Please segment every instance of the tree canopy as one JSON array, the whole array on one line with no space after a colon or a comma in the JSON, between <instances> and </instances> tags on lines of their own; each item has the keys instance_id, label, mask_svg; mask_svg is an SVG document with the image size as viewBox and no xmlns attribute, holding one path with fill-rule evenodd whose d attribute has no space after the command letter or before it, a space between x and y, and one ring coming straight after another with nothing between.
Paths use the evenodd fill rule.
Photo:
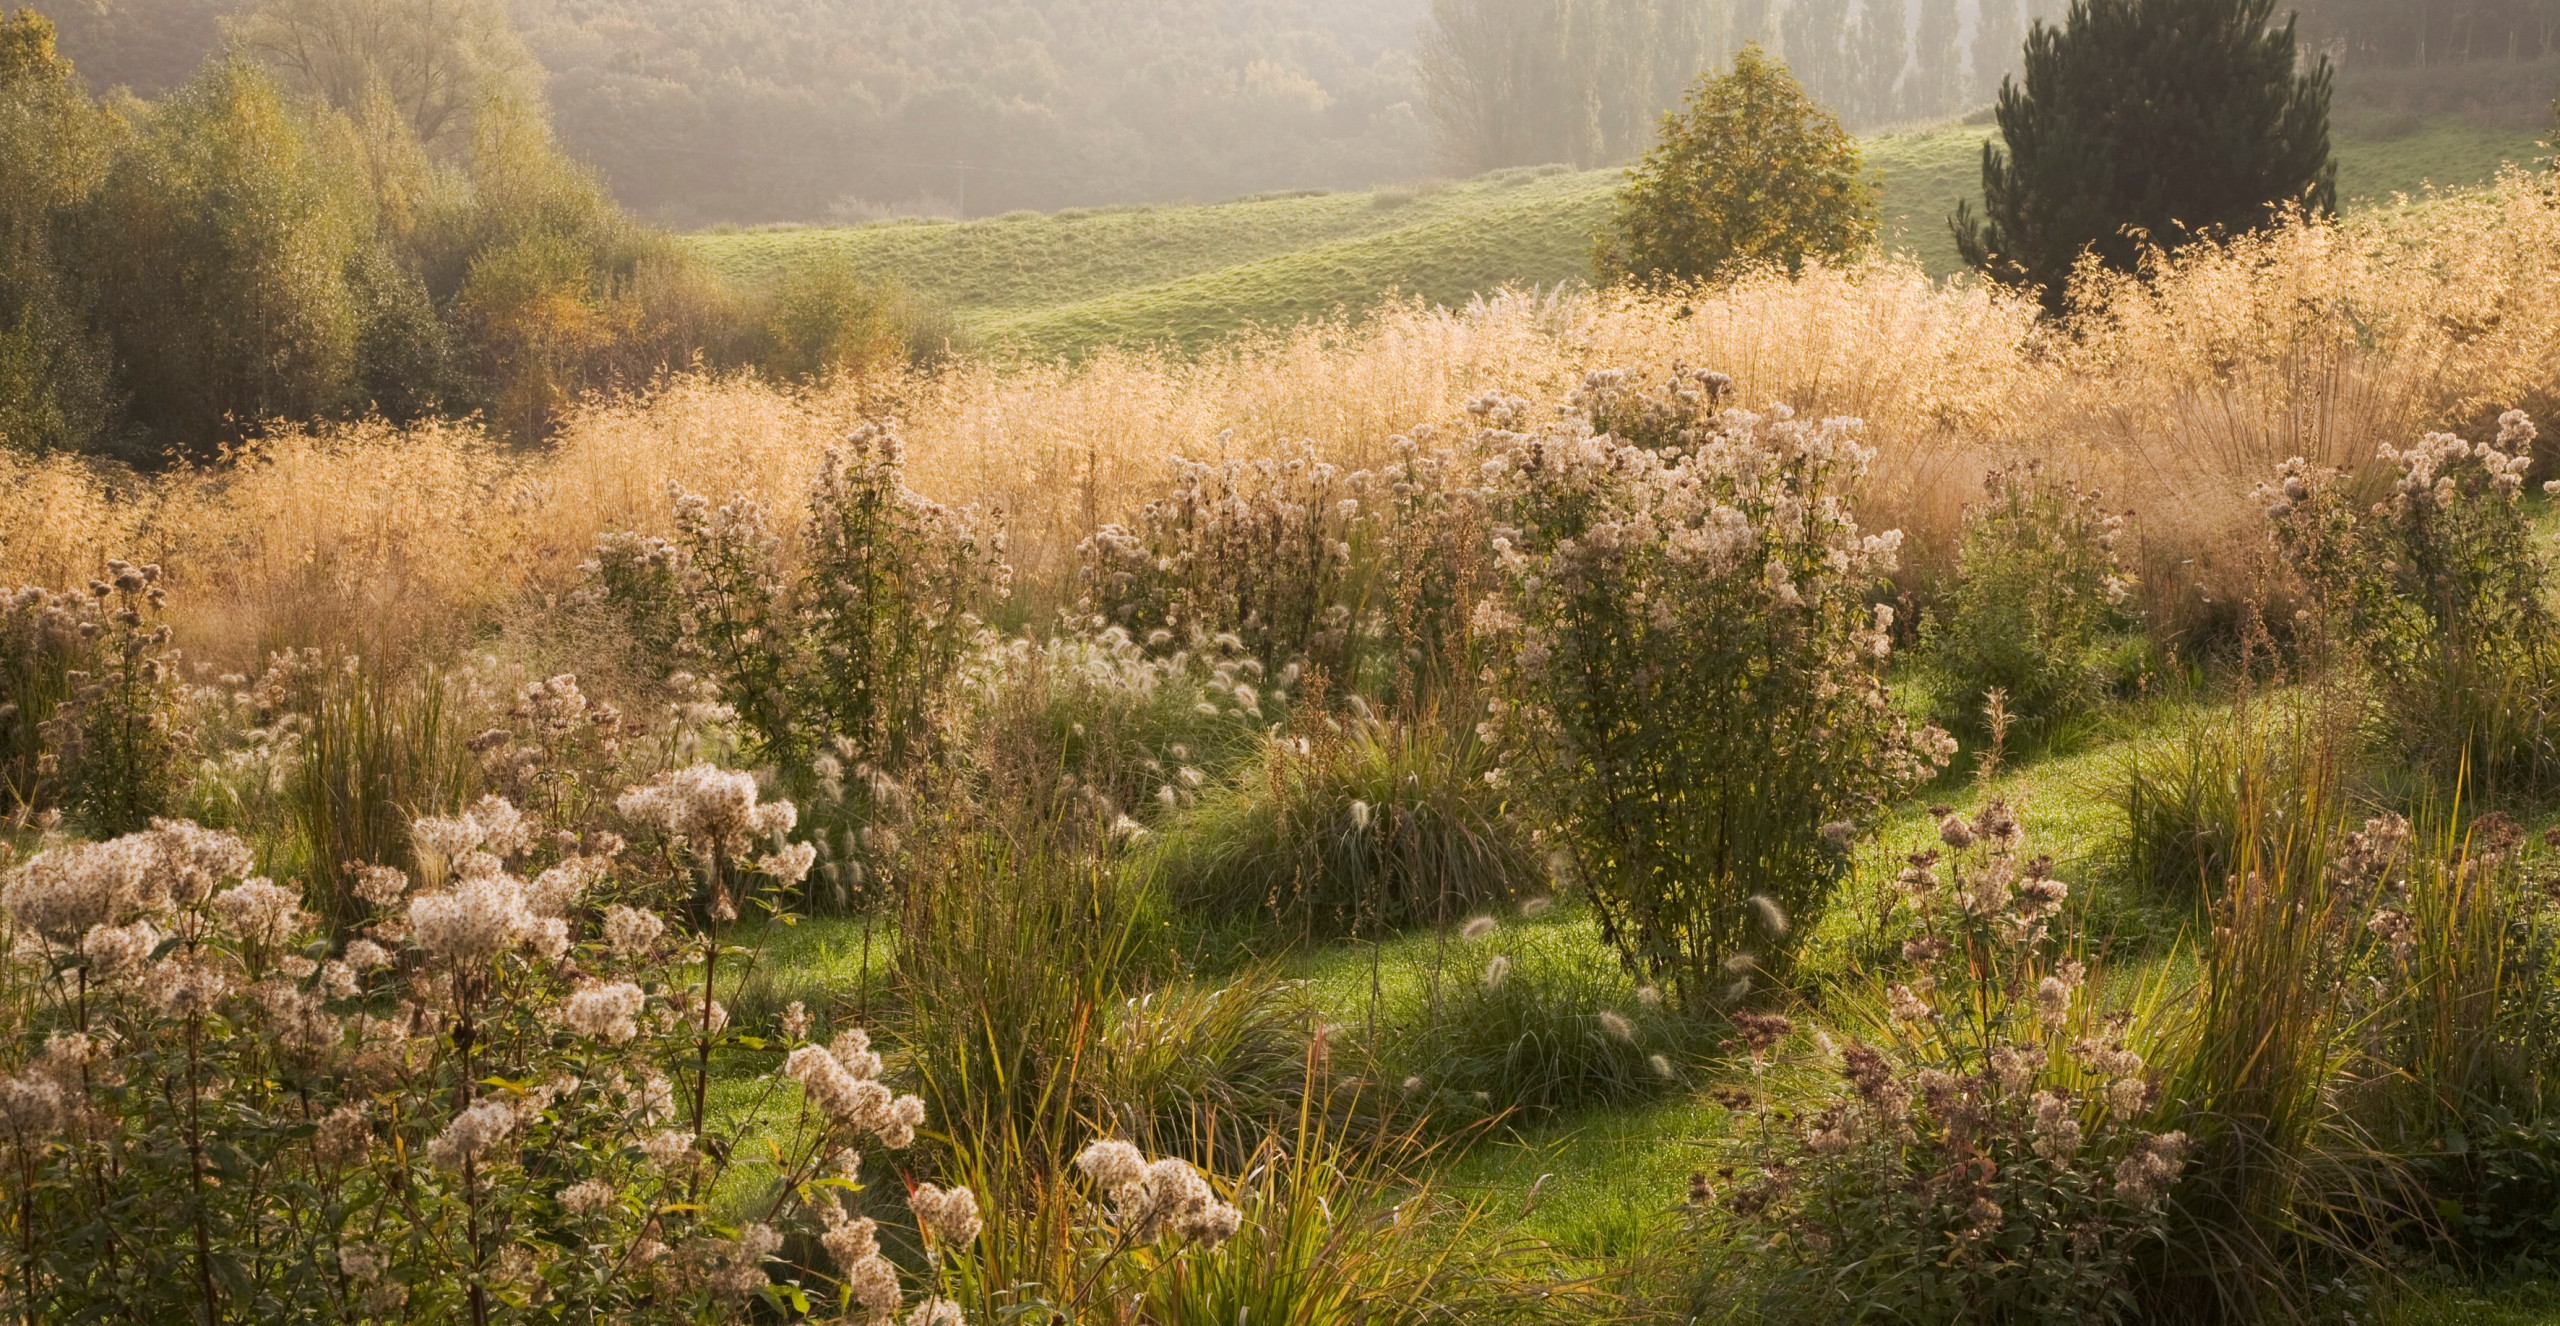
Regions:
<instances>
[{"instance_id":1,"label":"tree canopy","mask_svg":"<svg viewBox=\"0 0 2560 1326\"><path fill-rule=\"evenodd\" d=\"M2050 310L2065 306L2071 272L2084 253L2119 271L2135 271L2147 246L2172 249L2201 238L2257 229L2297 206L2325 212L2335 207L2335 177L2327 133L2332 73L2325 57L2299 71L2294 20L2274 23L2274 0L2076 0L2061 26L2035 25L2027 41L2023 77L2004 84L1997 108L2001 142L1983 148L1983 214L1962 207L1950 223L1965 261L2000 281L2036 290Z\"/></svg>"},{"instance_id":2,"label":"tree canopy","mask_svg":"<svg viewBox=\"0 0 2560 1326\"><path fill-rule=\"evenodd\" d=\"M1679 110L1662 118L1659 141L1628 174L1612 231L1600 241L1595 260L1604 276L1646 282L1719 279L1760 263L1798 270L1807 258L1845 256L1874 242L1879 186L1863 177L1859 147L1834 115L1813 101L1785 67L1754 45L1742 48L1729 72L1702 78Z\"/></svg>"}]
</instances>

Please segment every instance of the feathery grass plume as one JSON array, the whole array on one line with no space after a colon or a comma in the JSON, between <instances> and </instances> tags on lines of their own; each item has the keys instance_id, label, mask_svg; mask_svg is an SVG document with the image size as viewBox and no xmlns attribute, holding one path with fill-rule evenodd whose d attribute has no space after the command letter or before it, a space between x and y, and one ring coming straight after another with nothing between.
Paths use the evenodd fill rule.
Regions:
<instances>
[{"instance_id":1,"label":"feathery grass plume","mask_svg":"<svg viewBox=\"0 0 2560 1326\"><path fill-rule=\"evenodd\" d=\"M1583 1110L1623 1107L1653 1100L1674 1087L1674 1073L1656 1071L1651 1058L1688 1060L1702 1049L1695 1025L1635 998L1635 984L1608 952L1579 929L1508 934L1488 942L1502 950L1487 958L1482 981L1451 984L1435 1003L1427 990L1408 990L1385 1005L1371 1051L1380 1078L1408 1077L1417 1100L1408 1107L1436 1128L1506 1117L1527 1125Z\"/></svg>"},{"instance_id":2,"label":"feathery grass plume","mask_svg":"<svg viewBox=\"0 0 2560 1326\"><path fill-rule=\"evenodd\" d=\"M2487 189L2313 219L2159 258L2140 279L2093 272L2069 337L2040 332L2033 304L2001 291L1940 286L1914 265L1884 259L1751 277L1674 303L1625 292L1564 298L1503 294L1462 310L1401 303L1279 334L1250 335L1196 356L1105 351L1073 365L959 364L924 380L877 379L808 389L680 374L641 394L572 408L541 456L506 451L469 424L368 422L279 429L254 443L255 464L110 481L66 457L0 456L0 581L75 585L114 555L159 562L182 589L170 617L193 655L245 672L279 639L334 639L395 670L477 636L507 604L578 589L576 570L606 531L669 534L666 486L749 495L779 518L796 518L820 458L893 394L901 405L907 484L941 504L1005 511L1028 619L1072 601L1077 546L1102 523L1132 521L1161 487L1163 459L1231 429L1227 457L1284 457L1306 437L1338 440L1321 458L1348 471L1381 465L1390 439L1424 424L1463 430L1465 401L1484 391L1533 394L1597 361L1662 373L1675 362L1729 365L1741 397L1863 419L1879 455L1856 501L1862 526L1904 529L1914 543L1897 587L1923 595L1954 561L1963 502L1989 464L2048 455L2146 514L2134 561L2147 623L2165 639L2236 639L2244 606L2267 572L2245 489L2287 457L2362 470L2380 444L2549 404L2546 372L2560 329L2544 294L2560 271L2560 203L2522 173Z\"/></svg>"}]
</instances>

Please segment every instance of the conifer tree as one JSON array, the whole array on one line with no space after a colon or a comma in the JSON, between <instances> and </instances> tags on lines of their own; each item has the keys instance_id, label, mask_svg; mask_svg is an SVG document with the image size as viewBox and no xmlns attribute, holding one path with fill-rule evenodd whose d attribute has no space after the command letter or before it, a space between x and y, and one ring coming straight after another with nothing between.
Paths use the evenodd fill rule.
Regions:
<instances>
[{"instance_id":1,"label":"conifer tree","mask_svg":"<svg viewBox=\"0 0 2560 1326\"><path fill-rule=\"evenodd\" d=\"M2036 290L2050 311L2064 308L2071 269L2085 251L2116 270L2134 271L2147 244L2171 250L2200 238L2257 229L2298 205L2322 213L2334 208L2335 178L2327 131L2332 73L2325 58L2299 73L2294 22L2273 23L2274 0L2076 0L2059 29L2038 21L2028 36L2023 79L2004 82L1996 113L2006 147L1984 145L1982 217L1963 206L1951 222L1965 261L2002 282Z\"/></svg>"},{"instance_id":2,"label":"conifer tree","mask_svg":"<svg viewBox=\"0 0 2560 1326\"><path fill-rule=\"evenodd\" d=\"M1660 141L1628 174L1613 230L1598 243L1594 261L1604 277L1642 281L1719 279L1763 262L1798 270L1807 258L1845 256L1874 242L1877 187L1863 176L1859 149L1835 116L1810 98L1784 65L1752 45L1742 49L1729 73L1702 78L1681 110L1663 116Z\"/></svg>"}]
</instances>

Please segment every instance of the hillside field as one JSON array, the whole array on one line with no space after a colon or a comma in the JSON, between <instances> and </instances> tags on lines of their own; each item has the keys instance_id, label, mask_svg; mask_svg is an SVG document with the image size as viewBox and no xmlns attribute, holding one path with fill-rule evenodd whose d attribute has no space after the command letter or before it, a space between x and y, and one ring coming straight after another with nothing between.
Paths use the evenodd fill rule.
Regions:
<instances>
[{"instance_id":1,"label":"hillside field","mask_svg":"<svg viewBox=\"0 0 2560 1326\"><path fill-rule=\"evenodd\" d=\"M727 276L753 286L818 256L842 256L871 276L893 279L952 310L965 334L983 350L1042 359L1108 344L1203 345L1242 327L1285 328L1303 320L1368 307L1390 291L1450 306L1501 286L1544 287L1587 279L1590 236L1607 221L1620 170L1575 171L1552 167L1511 169L1464 181L1436 180L1355 192L1268 195L1215 204L1016 213L976 220L712 232L686 236ZM1944 221L1961 201L1978 197L1979 158L1989 125L1942 125L1870 138L1866 157L1884 185L1884 242L1917 258L1932 275L1951 276L1961 267ZM2528 163L2545 152L2532 132L2439 116L2382 136L2340 138L2340 193L2349 206L2398 193L2485 183L2505 163Z\"/></svg>"}]
</instances>

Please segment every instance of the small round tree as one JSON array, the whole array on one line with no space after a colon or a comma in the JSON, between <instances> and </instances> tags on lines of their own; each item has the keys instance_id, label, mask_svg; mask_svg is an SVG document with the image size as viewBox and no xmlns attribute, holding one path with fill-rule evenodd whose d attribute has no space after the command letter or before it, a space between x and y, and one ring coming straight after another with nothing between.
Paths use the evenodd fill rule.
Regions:
<instances>
[{"instance_id":1,"label":"small round tree","mask_svg":"<svg viewBox=\"0 0 2560 1326\"><path fill-rule=\"evenodd\" d=\"M2265 227L2294 205L2325 213L2335 205L2335 178L2328 133L2331 72L2325 57L2300 70L2293 20L2274 24L2274 0L2076 0L2059 29L2038 22L2026 44L2023 80L2004 83L1996 113L2006 151L1986 142L1982 163L1983 213L1962 205L1950 222L1965 262L2002 282L2036 291L2051 312L2064 310L2072 270L2085 252L2117 271L2134 272L2149 245L2172 250L2198 238Z\"/></svg>"},{"instance_id":2,"label":"small round tree","mask_svg":"<svg viewBox=\"0 0 2560 1326\"><path fill-rule=\"evenodd\" d=\"M1664 115L1659 143L1628 173L1612 229L1599 240L1594 261L1603 279L1642 282L1716 280L1764 263L1798 271L1807 258L1845 256L1875 241L1878 186L1864 178L1857 146L1834 115L1812 100L1784 65L1751 44L1737 54L1731 72L1703 77L1680 110Z\"/></svg>"}]
</instances>

